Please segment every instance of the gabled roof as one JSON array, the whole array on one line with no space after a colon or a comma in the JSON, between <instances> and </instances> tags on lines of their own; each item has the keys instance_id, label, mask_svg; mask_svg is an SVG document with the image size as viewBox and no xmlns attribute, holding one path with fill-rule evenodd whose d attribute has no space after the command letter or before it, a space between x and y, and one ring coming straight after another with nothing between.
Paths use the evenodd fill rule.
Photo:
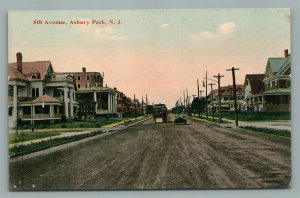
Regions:
<instances>
[{"instance_id":1,"label":"gabled roof","mask_svg":"<svg viewBox=\"0 0 300 198\"><path fill-rule=\"evenodd\" d=\"M261 93L264 89L264 85L263 80L265 78L265 74L246 74L245 79L245 81L249 80L250 85L251 89L251 92L253 95Z\"/></svg>"},{"instance_id":2,"label":"gabled roof","mask_svg":"<svg viewBox=\"0 0 300 198\"><path fill-rule=\"evenodd\" d=\"M9 67L8 70L9 79L17 79L21 80L28 81L27 77L15 68L13 67Z\"/></svg>"},{"instance_id":3,"label":"gabled roof","mask_svg":"<svg viewBox=\"0 0 300 198\"><path fill-rule=\"evenodd\" d=\"M269 66L275 74L279 72L280 69L289 58L287 57L283 57L279 58L269 58L267 64L266 69Z\"/></svg>"},{"instance_id":4,"label":"gabled roof","mask_svg":"<svg viewBox=\"0 0 300 198\"><path fill-rule=\"evenodd\" d=\"M43 95L41 96L40 96L34 100L33 99L33 103L60 103L60 102L59 100L47 95Z\"/></svg>"},{"instance_id":5,"label":"gabled roof","mask_svg":"<svg viewBox=\"0 0 300 198\"><path fill-rule=\"evenodd\" d=\"M283 65L279 68L278 73L278 74L282 75L290 66L291 68L291 61L290 54L286 59L286 60Z\"/></svg>"},{"instance_id":6,"label":"gabled roof","mask_svg":"<svg viewBox=\"0 0 300 198\"><path fill-rule=\"evenodd\" d=\"M37 61L35 62L22 62L22 71L23 75L27 77L28 80L32 80L32 74L38 74L40 75L40 79L44 79L45 75L46 75L49 68L50 66L52 70L51 62L49 61ZM9 68L17 69L17 63L9 63Z\"/></svg>"},{"instance_id":7,"label":"gabled roof","mask_svg":"<svg viewBox=\"0 0 300 198\"><path fill-rule=\"evenodd\" d=\"M221 95L232 95L234 94L230 92L233 91L233 85L230 85L226 86L220 87ZM241 89L243 90L244 86L245 85L236 85L236 90ZM213 92L214 95L218 95L218 89L214 89ZM211 95L211 92L210 93Z\"/></svg>"}]
</instances>

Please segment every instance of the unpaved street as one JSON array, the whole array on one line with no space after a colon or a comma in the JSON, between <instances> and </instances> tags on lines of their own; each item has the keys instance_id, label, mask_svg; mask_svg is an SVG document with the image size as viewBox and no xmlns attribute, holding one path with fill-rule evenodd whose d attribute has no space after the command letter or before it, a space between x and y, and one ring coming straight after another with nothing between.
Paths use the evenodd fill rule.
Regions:
<instances>
[{"instance_id":1,"label":"unpaved street","mask_svg":"<svg viewBox=\"0 0 300 198\"><path fill-rule=\"evenodd\" d=\"M206 123L189 120L189 125L176 125L172 123L162 124L154 124L152 120L148 121L111 134L107 136L95 139L87 142L42 156L17 162L10 162L10 190L26 190L101 189L158 189L229 188L258 188L265 187L270 188L285 187L289 186L291 174L290 170L291 166L290 156L291 152L289 139L255 133L251 133L230 129L222 128Z\"/></svg>"}]
</instances>

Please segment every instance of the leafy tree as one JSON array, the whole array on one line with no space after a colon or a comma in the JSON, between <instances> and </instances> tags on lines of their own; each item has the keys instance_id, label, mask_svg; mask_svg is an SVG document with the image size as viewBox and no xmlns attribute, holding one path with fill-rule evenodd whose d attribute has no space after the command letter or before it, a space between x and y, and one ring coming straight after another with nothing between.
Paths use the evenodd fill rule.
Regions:
<instances>
[{"instance_id":1,"label":"leafy tree","mask_svg":"<svg viewBox=\"0 0 300 198\"><path fill-rule=\"evenodd\" d=\"M199 99L198 97L195 97L192 102L191 106L193 111L196 113L200 113L202 115L203 112L205 108L205 98L203 97Z\"/></svg>"}]
</instances>

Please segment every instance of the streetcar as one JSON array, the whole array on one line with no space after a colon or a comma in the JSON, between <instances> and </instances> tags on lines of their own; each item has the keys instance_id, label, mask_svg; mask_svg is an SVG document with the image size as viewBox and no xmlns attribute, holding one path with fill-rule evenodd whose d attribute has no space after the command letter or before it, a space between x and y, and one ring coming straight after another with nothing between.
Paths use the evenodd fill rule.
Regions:
<instances>
[{"instance_id":1,"label":"streetcar","mask_svg":"<svg viewBox=\"0 0 300 198\"><path fill-rule=\"evenodd\" d=\"M153 116L154 118L155 123L166 123L167 121L168 112L167 108L165 104L157 104L153 106L154 108Z\"/></svg>"}]
</instances>

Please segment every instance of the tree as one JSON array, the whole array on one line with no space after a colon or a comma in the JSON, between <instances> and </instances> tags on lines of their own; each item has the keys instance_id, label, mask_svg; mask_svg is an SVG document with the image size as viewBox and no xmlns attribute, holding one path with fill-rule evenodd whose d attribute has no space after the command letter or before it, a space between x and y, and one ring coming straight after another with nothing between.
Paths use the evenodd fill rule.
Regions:
<instances>
[{"instance_id":1,"label":"tree","mask_svg":"<svg viewBox=\"0 0 300 198\"><path fill-rule=\"evenodd\" d=\"M199 99L198 97L195 97L192 102L191 106L194 113L199 113L199 111L202 117L202 114L205 108L205 98L203 98L203 97Z\"/></svg>"}]
</instances>

